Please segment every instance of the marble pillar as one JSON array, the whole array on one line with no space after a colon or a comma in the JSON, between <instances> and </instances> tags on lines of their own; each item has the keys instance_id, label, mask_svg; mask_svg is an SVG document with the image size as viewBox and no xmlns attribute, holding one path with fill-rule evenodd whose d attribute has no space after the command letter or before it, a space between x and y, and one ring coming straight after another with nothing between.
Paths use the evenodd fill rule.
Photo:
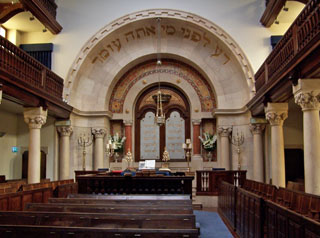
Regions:
<instances>
[{"instance_id":1,"label":"marble pillar","mask_svg":"<svg viewBox=\"0 0 320 238\"><path fill-rule=\"evenodd\" d=\"M59 125L56 124L56 128L60 136L59 141L59 180L63 180L70 179L70 137L73 131L73 130L70 124L70 121L65 121L65 123L60 121L59 120Z\"/></svg>"},{"instance_id":2,"label":"marble pillar","mask_svg":"<svg viewBox=\"0 0 320 238\"><path fill-rule=\"evenodd\" d=\"M296 103L302 108L303 114L304 155L305 192L320 195L320 130L319 119L320 97L320 79L299 79L297 86L293 86L293 91Z\"/></svg>"},{"instance_id":3,"label":"marble pillar","mask_svg":"<svg viewBox=\"0 0 320 238\"><path fill-rule=\"evenodd\" d=\"M269 122L271 127L271 168L272 184L276 186L286 187L285 180L285 165L284 148L283 125L284 120L288 117L288 103L268 103L265 109L266 118Z\"/></svg>"},{"instance_id":4,"label":"marble pillar","mask_svg":"<svg viewBox=\"0 0 320 238\"><path fill-rule=\"evenodd\" d=\"M219 127L217 131L220 137L220 150L221 154L220 157L221 161L220 163L221 167L227 169L225 170L229 170L231 169L230 152L230 148L229 137L232 131L232 127L222 126L224 127Z\"/></svg>"},{"instance_id":5,"label":"marble pillar","mask_svg":"<svg viewBox=\"0 0 320 238\"><path fill-rule=\"evenodd\" d=\"M92 134L93 134L95 138L94 145L94 155L93 168L94 170L98 170L98 168L104 168L103 157L104 159L104 138L106 134L106 129L100 128L92 128Z\"/></svg>"},{"instance_id":6,"label":"marble pillar","mask_svg":"<svg viewBox=\"0 0 320 238\"><path fill-rule=\"evenodd\" d=\"M126 120L124 121L125 129L125 138L126 136L125 145L125 154L130 150L131 154L132 152L132 121L130 120Z\"/></svg>"},{"instance_id":7,"label":"marble pillar","mask_svg":"<svg viewBox=\"0 0 320 238\"><path fill-rule=\"evenodd\" d=\"M193 154L195 155L199 155L200 153L201 144L200 141L199 137L200 135L200 129L201 119L199 120L192 120L193 126Z\"/></svg>"},{"instance_id":8,"label":"marble pillar","mask_svg":"<svg viewBox=\"0 0 320 238\"><path fill-rule=\"evenodd\" d=\"M265 125L266 121L264 118L265 123L261 123L260 120L262 119L256 120L255 118L251 118L250 130L253 136L253 180L261 182L264 182L264 172L263 149L263 145L262 134L265 128Z\"/></svg>"},{"instance_id":9,"label":"marble pillar","mask_svg":"<svg viewBox=\"0 0 320 238\"><path fill-rule=\"evenodd\" d=\"M47 115L47 110L43 110L42 106L37 108L24 108L24 121L28 124L29 128L29 138L28 169L28 177L27 179L29 184L32 183L40 183L41 156L40 130L42 126L46 123Z\"/></svg>"}]
</instances>

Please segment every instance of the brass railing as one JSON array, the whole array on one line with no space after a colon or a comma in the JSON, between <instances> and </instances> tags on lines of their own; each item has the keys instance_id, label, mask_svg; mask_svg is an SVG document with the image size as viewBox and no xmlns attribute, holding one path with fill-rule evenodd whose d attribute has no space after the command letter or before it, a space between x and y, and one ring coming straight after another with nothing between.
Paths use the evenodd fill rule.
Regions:
<instances>
[{"instance_id":1,"label":"brass railing","mask_svg":"<svg viewBox=\"0 0 320 238\"><path fill-rule=\"evenodd\" d=\"M58 99L60 101L62 100L63 86L63 79L58 76L45 66L4 38L0 36L0 70L4 75L7 80L19 87L27 90L39 95L46 96L50 98Z\"/></svg>"},{"instance_id":2,"label":"brass railing","mask_svg":"<svg viewBox=\"0 0 320 238\"><path fill-rule=\"evenodd\" d=\"M263 91L263 86L284 76L289 67L293 67L299 63L303 58L303 54L308 52L311 49L317 47L320 43L319 41L320 37L320 0L310 0L309 2L285 34L259 69L255 75L256 82L255 83L257 94L261 91ZM299 56L299 61L294 57Z\"/></svg>"}]
</instances>

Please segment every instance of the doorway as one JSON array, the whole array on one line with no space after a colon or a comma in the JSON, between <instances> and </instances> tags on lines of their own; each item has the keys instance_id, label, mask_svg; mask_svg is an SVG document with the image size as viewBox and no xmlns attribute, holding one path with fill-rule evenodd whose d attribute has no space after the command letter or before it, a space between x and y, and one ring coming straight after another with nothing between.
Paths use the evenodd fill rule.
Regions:
<instances>
[{"instance_id":1,"label":"doorway","mask_svg":"<svg viewBox=\"0 0 320 238\"><path fill-rule=\"evenodd\" d=\"M27 179L28 177L28 151L25 151L22 156L22 179ZM40 179L45 179L46 177L46 153L42 151L41 152L41 158Z\"/></svg>"}]
</instances>

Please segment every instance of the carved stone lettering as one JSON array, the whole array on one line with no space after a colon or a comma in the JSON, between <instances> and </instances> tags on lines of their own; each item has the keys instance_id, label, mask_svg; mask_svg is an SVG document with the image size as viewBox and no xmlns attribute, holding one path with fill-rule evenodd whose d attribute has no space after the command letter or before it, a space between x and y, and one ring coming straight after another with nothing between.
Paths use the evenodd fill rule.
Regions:
<instances>
[{"instance_id":1,"label":"carved stone lettering","mask_svg":"<svg viewBox=\"0 0 320 238\"><path fill-rule=\"evenodd\" d=\"M160 159L159 146L159 128L154 122L155 118L155 114L152 112L147 112L145 116L140 122L140 136L140 151L141 159Z\"/></svg>"},{"instance_id":2,"label":"carved stone lettering","mask_svg":"<svg viewBox=\"0 0 320 238\"><path fill-rule=\"evenodd\" d=\"M185 155L182 146L185 140L185 122L183 118L181 118L179 112L175 111L173 111L170 115L170 116L166 121L166 148L169 153L171 159L184 159Z\"/></svg>"}]
</instances>

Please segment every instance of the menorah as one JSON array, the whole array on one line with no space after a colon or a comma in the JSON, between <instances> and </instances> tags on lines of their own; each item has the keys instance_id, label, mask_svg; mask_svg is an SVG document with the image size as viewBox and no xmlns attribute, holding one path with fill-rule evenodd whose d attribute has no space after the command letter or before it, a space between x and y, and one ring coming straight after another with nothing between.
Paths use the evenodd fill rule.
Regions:
<instances>
[{"instance_id":1,"label":"menorah","mask_svg":"<svg viewBox=\"0 0 320 238\"><path fill-rule=\"evenodd\" d=\"M183 150L184 148L186 158L187 160L188 172L190 172L190 169L189 162L191 158L192 144L190 139L186 139L186 143L183 143L182 146Z\"/></svg>"},{"instance_id":2,"label":"menorah","mask_svg":"<svg viewBox=\"0 0 320 238\"><path fill-rule=\"evenodd\" d=\"M82 153L83 157L82 162L83 171L87 170L86 169L85 167L86 161L86 147L90 146L92 144L93 140L92 141L92 136L88 135L86 136L85 134L81 134L79 138L78 139L78 145L83 148L83 155Z\"/></svg>"},{"instance_id":3,"label":"menorah","mask_svg":"<svg viewBox=\"0 0 320 238\"><path fill-rule=\"evenodd\" d=\"M232 135L232 139L231 142L235 147L236 145L236 151L238 155L238 170L241 170L241 159L240 155L241 151L240 147L244 142L244 136L242 131L239 135L238 130L236 134L237 135Z\"/></svg>"}]
</instances>

